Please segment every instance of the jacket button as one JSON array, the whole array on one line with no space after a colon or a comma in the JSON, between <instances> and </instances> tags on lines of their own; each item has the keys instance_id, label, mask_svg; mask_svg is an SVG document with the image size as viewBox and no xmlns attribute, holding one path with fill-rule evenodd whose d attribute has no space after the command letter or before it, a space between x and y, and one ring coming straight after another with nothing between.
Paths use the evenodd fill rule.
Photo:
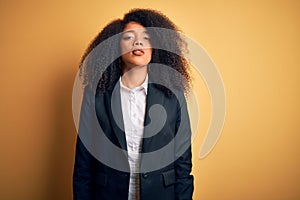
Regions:
<instances>
[{"instance_id":1,"label":"jacket button","mask_svg":"<svg viewBox=\"0 0 300 200\"><path fill-rule=\"evenodd\" d=\"M148 174L143 174L143 178L147 179L148 178Z\"/></svg>"}]
</instances>

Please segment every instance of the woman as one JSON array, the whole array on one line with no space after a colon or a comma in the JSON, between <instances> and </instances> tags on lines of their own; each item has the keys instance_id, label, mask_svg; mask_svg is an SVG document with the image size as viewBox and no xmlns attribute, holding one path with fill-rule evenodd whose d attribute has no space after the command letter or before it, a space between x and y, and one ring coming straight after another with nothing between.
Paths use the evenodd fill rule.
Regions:
<instances>
[{"instance_id":1,"label":"woman","mask_svg":"<svg viewBox=\"0 0 300 200\"><path fill-rule=\"evenodd\" d=\"M146 9L135 9L124 15L124 18L113 21L104 28L89 46L82 59L80 72L85 88L80 117L79 135L77 139L73 181L73 187L74 199L151 200L192 199L193 189L193 178L191 174L191 135L189 119L184 94L187 94L190 88L190 76L187 62L183 56L185 52L185 42L179 35L177 27L163 14L154 10ZM102 132L105 137L101 139L97 138ZM96 121L92 116L95 111Z\"/></svg>"}]
</instances>

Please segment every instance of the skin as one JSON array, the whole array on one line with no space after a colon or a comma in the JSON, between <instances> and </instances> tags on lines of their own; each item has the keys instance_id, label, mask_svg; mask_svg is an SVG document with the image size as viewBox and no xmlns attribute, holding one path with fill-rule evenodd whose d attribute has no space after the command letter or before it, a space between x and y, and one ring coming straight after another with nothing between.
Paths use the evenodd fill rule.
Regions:
<instances>
[{"instance_id":1,"label":"skin","mask_svg":"<svg viewBox=\"0 0 300 200\"><path fill-rule=\"evenodd\" d=\"M122 61L122 83L127 87L131 89L136 87L142 84L146 78L147 72L147 66L151 60L152 56L152 48L150 40L150 36L149 36L145 27L135 22L129 22L125 27L121 38L120 45L122 56L121 55Z\"/></svg>"}]
</instances>

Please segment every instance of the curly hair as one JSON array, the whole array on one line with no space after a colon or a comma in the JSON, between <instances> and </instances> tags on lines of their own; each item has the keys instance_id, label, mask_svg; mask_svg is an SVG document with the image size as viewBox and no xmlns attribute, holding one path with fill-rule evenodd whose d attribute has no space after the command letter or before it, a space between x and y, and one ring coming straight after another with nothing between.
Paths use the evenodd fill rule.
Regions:
<instances>
[{"instance_id":1,"label":"curly hair","mask_svg":"<svg viewBox=\"0 0 300 200\"><path fill-rule=\"evenodd\" d=\"M122 74L121 67L122 63L120 49L120 40L121 34L125 27L130 22L136 22L147 28L151 39L151 43L153 47L151 60L148 66L148 73L152 80L158 80L162 84L157 84L156 87L163 91L168 96L172 95L170 88L174 88L183 91L187 95L191 87L191 79L189 65L187 61L184 57L184 54L187 53L186 43L180 34L180 31L176 25L165 15L158 11L150 9L133 9L124 15L123 19L118 19L113 21L106 26L102 30L94 39L90 44L82 57L80 64L80 74L83 78L83 82L86 86L90 84L96 87L96 91L104 91L118 80ZM165 65L175 70L180 73L170 73L169 71L161 70L159 65Z\"/></svg>"}]
</instances>

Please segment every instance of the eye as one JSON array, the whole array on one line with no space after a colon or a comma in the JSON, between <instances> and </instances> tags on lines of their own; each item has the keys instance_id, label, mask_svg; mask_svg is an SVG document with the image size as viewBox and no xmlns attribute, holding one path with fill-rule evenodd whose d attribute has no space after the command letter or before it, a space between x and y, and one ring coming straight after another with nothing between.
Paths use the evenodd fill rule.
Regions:
<instances>
[{"instance_id":1,"label":"eye","mask_svg":"<svg viewBox=\"0 0 300 200\"><path fill-rule=\"evenodd\" d=\"M123 41L124 39L125 41L134 39L134 35L129 33L125 33L122 37Z\"/></svg>"},{"instance_id":2,"label":"eye","mask_svg":"<svg viewBox=\"0 0 300 200\"><path fill-rule=\"evenodd\" d=\"M127 36L122 38L124 40L129 40L134 38L131 36Z\"/></svg>"},{"instance_id":3,"label":"eye","mask_svg":"<svg viewBox=\"0 0 300 200\"><path fill-rule=\"evenodd\" d=\"M149 41L150 40L150 36L146 33L144 33L143 39Z\"/></svg>"}]
</instances>

